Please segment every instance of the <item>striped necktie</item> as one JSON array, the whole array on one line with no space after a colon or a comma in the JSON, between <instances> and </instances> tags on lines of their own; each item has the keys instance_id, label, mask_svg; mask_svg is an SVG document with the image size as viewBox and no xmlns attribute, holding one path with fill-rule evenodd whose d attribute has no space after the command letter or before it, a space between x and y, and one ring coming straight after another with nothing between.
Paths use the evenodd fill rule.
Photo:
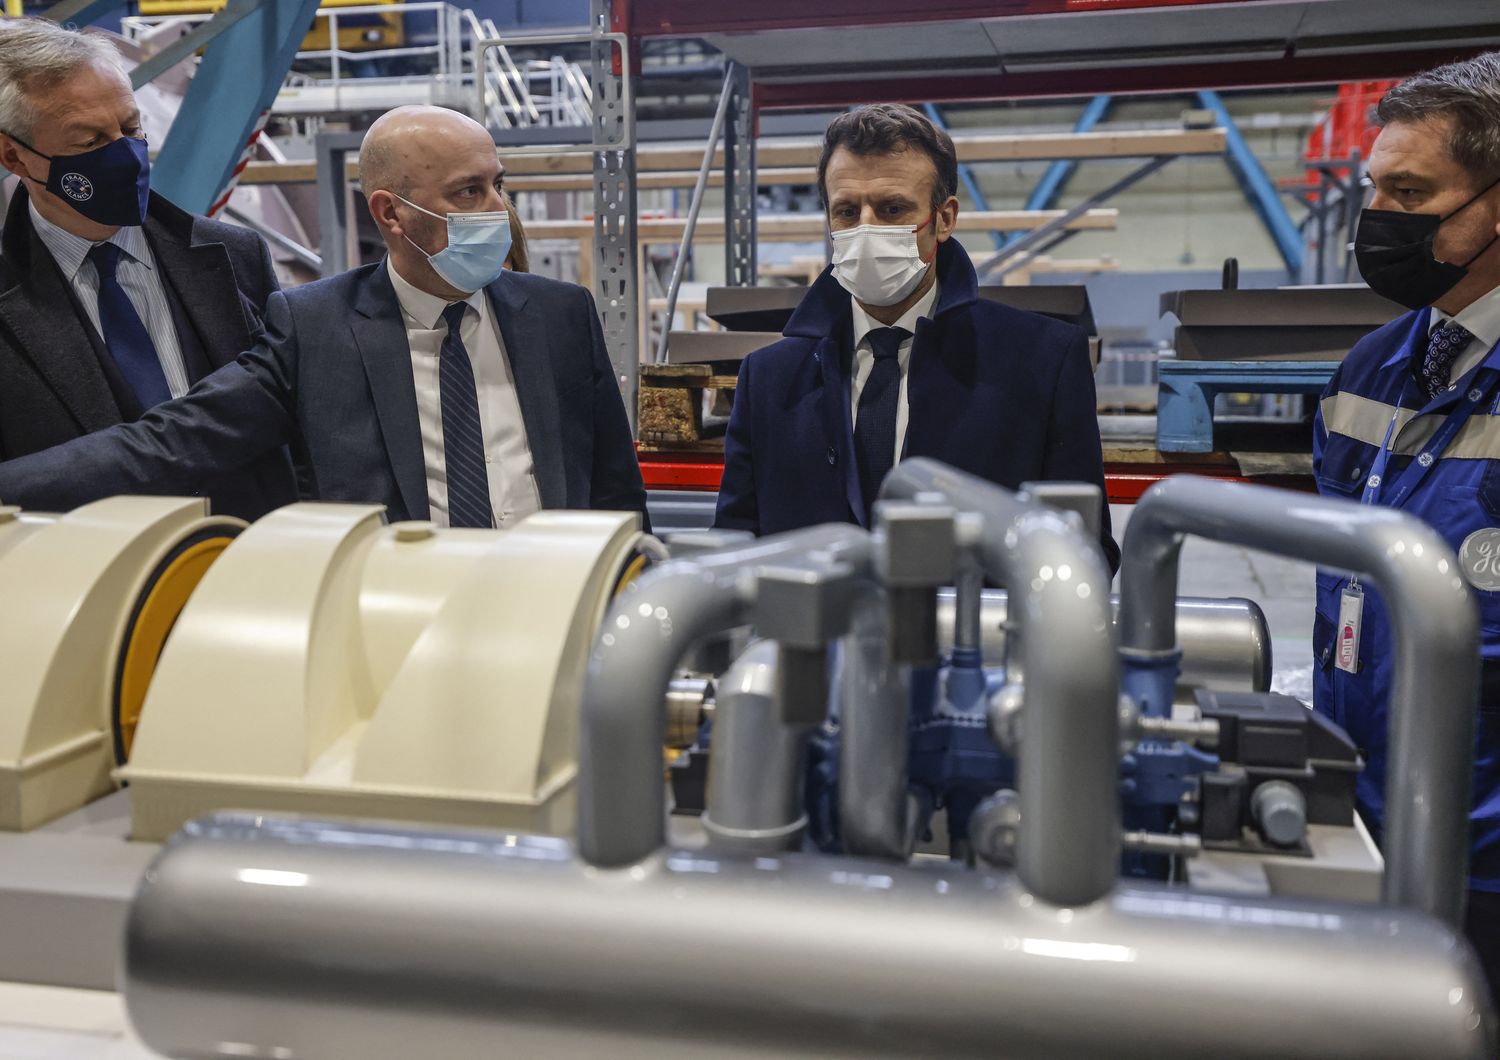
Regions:
<instances>
[{"instance_id":1,"label":"striped necktie","mask_svg":"<svg viewBox=\"0 0 1500 1060\"><path fill-rule=\"evenodd\" d=\"M448 306L442 314L449 330L440 350L440 400L447 486L449 524L453 527L488 528L494 526L476 385L471 360L462 340L461 329L467 302L458 302Z\"/></svg>"}]
</instances>

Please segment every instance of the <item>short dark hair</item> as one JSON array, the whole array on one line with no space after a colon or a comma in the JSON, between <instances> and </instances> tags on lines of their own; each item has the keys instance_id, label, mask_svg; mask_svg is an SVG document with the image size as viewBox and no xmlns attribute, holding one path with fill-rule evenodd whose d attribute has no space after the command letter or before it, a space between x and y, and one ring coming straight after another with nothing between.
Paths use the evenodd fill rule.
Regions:
<instances>
[{"instance_id":1,"label":"short dark hair","mask_svg":"<svg viewBox=\"0 0 1500 1060\"><path fill-rule=\"evenodd\" d=\"M817 171L817 182L820 196L826 209L828 202L826 172L833 153L840 147L857 156L898 153L912 149L920 150L932 160L936 175L931 204L934 209L956 194L958 182L957 157L952 139L917 110L902 104L874 104L857 108L836 117L827 127Z\"/></svg>"},{"instance_id":2,"label":"short dark hair","mask_svg":"<svg viewBox=\"0 0 1500 1060\"><path fill-rule=\"evenodd\" d=\"M1417 123L1449 115L1454 121L1454 133L1449 145L1453 158L1479 182L1488 183L1500 177L1500 51L1492 51L1467 60L1451 63L1416 75L1390 88L1376 107L1376 122L1382 126L1391 123Z\"/></svg>"}]
</instances>

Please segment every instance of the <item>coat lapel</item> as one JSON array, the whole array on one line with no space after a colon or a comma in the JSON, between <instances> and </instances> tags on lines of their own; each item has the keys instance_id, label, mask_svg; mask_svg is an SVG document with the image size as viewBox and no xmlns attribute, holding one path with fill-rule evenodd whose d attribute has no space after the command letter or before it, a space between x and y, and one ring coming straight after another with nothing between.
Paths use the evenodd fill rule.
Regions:
<instances>
[{"instance_id":1,"label":"coat lapel","mask_svg":"<svg viewBox=\"0 0 1500 1060\"><path fill-rule=\"evenodd\" d=\"M525 311L529 298L508 272L486 289L498 325L513 378L533 464L533 469L542 508L563 508L568 506L567 484L562 452L561 422L546 325L538 313Z\"/></svg>"},{"instance_id":2,"label":"coat lapel","mask_svg":"<svg viewBox=\"0 0 1500 1060\"><path fill-rule=\"evenodd\" d=\"M105 377L81 317L55 261L29 221L25 191L17 191L4 231L4 254L13 283L0 293L0 321L14 338L19 352L50 385L83 432L93 432L120 422L123 416Z\"/></svg>"},{"instance_id":3,"label":"coat lapel","mask_svg":"<svg viewBox=\"0 0 1500 1060\"><path fill-rule=\"evenodd\" d=\"M415 393L410 347L400 307L386 271L389 264L383 263L365 277L355 295L355 314L350 317L350 326L363 363L388 456L408 519L429 518L425 461Z\"/></svg>"},{"instance_id":4,"label":"coat lapel","mask_svg":"<svg viewBox=\"0 0 1500 1060\"><path fill-rule=\"evenodd\" d=\"M146 220L145 229L156 261L201 340L211 368L218 368L231 361L251 346L250 326L245 317L240 294L227 248L219 242L197 242L190 217L150 214Z\"/></svg>"},{"instance_id":5,"label":"coat lapel","mask_svg":"<svg viewBox=\"0 0 1500 1060\"><path fill-rule=\"evenodd\" d=\"M849 510L860 525L868 525L868 516L859 484L856 460L853 445L850 403L850 373L853 357L844 357L848 337L846 327L837 335L820 339L812 354L820 369L822 383L819 403L828 450L826 454L817 454L817 459L826 459L831 455L842 480Z\"/></svg>"}]
</instances>

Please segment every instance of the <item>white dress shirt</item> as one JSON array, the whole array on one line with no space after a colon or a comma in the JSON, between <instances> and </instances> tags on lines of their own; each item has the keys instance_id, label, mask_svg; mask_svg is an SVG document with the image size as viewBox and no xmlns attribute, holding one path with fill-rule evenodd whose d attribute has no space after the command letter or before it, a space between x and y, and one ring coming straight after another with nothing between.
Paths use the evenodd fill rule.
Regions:
<instances>
[{"instance_id":1,"label":"white dress shirt","mask_svg":"<svg viewBox=\"0 0 1500 1060\"><path fill-rule=\"evenodd\" d=\"M511 368L488 297L481 290L465 300L467 305L460 336L473 365L490 497L496 528L508 528L541 508L531 454ZM388 262L388 272L402 310L410 346L417 407L422 438L431 521L438 526L449 526L445 455L441 413L440 352L448 331L442 315L449 303L414 287L399 275L393 263Z\"/></svg>"},{"instance_id":2,"label":"white dress shirt","mask_svg":"<svg viewBox=\"0 0 1500 1060\"><path fill-rule=\"evenodd\" d=\"M932 286L893 326L906 330L909 334L900 344L897 355L900 372L900 388L898 396L894 461L899 463L903 452L909 416L908 393L909 364L918 320L929 316L938 299L940 284L935 280ZM860 397L874 365L875 358L868 336L870 331L887 326L872 318L851 295L853 315L853 338L855 346L851 384L851 427L857 423Z\"/></svg>"},{"instance_id":3,"label":"white dress shirt","mask_svg":"<svg viewBox=\"0 0 1500 1060\"><path fill-rule=\"evenodd\" d=\"M1450 372L1450 389L1455 388L1465 375L1480 364L1488 353L1500 343L1500 286L1476 300L1455 316L1450 316L1433 306L1429 323L1429 333L1452 320L1467 330L1474 338L1455 359ZM1425 347L1417 352L1418 357L1425 355Z\"/></svg>"},{"instance_id":4,"label":"white dress shirt","mask_svg":"<svg viewBox=\"0 0 1500 1060\"><path fill-rule=\"evenodd\" d=\"M122 227L108 240L123 252L116 270L117 279L151 338L172 397L184 394L189 385L185 363L168 299L148 241L141 227ZM33 226L58 265L97 334L108 344L109 337L102 332L98 302L98 273L88 255L95 243L66 231L45 219L31 202L30 215Z\"/></svg>"}]
</instances>

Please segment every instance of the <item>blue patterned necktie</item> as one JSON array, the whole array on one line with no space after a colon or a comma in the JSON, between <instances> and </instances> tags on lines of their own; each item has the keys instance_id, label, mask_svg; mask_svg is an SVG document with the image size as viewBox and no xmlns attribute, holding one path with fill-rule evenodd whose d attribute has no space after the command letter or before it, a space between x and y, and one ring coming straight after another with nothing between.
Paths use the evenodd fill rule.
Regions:
<instances>
[{"instance_id":1,"label":"blue patterned necktie","mask_svg":"<svg viewBox=\"0 0 1500 1060\"><path fill-rule=\"evenodd\" d=\"M118 281L117 270L122 252L116 244L106 242L93 245L86 256L94 265L98 278L97 299L101 336L111 357L145 410L171 399L171 392L155 346L135 307Z\"/></svg>"},{"instance_id":2,"label":"blue patterned necktie","mask_svg":"<svg viewBox=\"0 0 1500 1060\"><path fill-rule=\"evenodd\" d=\"M494 524L475 381L471 360L461 338L461 327L467 303L459 302L447 306L442 315L449 330L440 347L440 400L447 486L449 523L451 527L491 528Z\"/></svg>"},{"instance_id":3,"label":"blue patterned necktie","mask_svg":"<svg viewBox=\"0 0 1500 1060\"><path fill-rule=\"evenodd\" d=\"M896 427L901 377L898 355L900 345L909 334L904 328L884 327L866 333L875 359L859 397L854 437L860 487L868 520L872 522L872 511L881 483L895 463Z\"/></svg>"},{"instance_id":4,"label":"blue patterned necktie","mask_svg":"<svg viewBox=\"0 0 1500 1060\"><path fill-rule=\"evenodd\" d=\"M1420 371L1419 379L1426 389L1430 400L1448 389L1451 371L1454 361L1473 339L1472 333L1451 320L1431 332L1426 353Z\"/></svg>"}]
</instances>

